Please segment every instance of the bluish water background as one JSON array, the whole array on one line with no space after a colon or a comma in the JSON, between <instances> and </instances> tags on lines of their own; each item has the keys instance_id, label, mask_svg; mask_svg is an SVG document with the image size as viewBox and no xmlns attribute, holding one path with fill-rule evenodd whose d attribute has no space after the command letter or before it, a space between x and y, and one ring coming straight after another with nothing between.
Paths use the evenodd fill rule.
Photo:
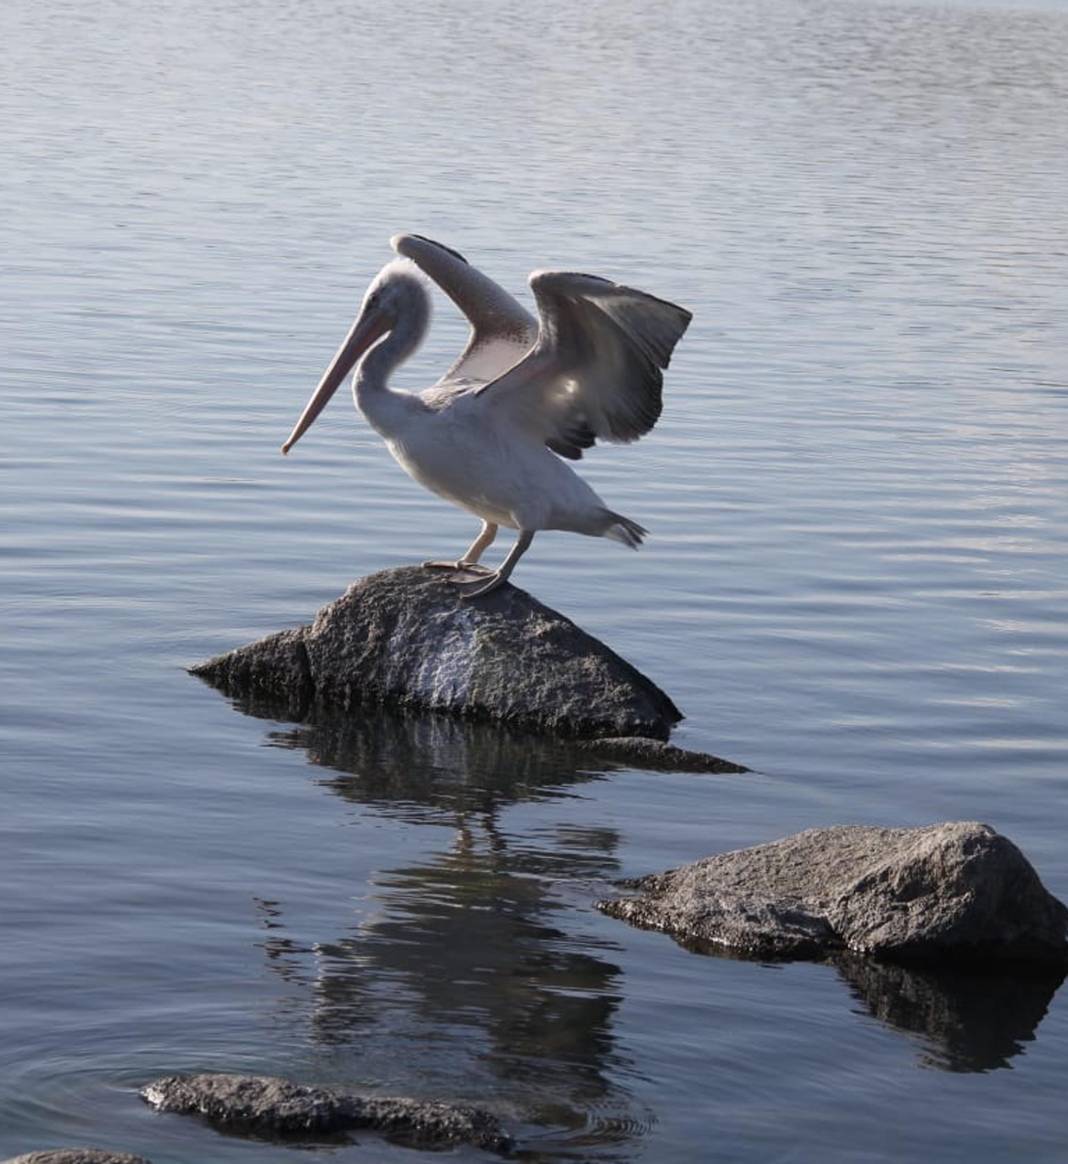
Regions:
<instances>
[{"instance_id":1,"label":"bluish water background","mask_svg":"<svg viewBox=\"0 0 1068 1164\"><path fill-rule=\"evenodd\" d=\"M770 967L701 957L597 915L589 904L605 881L826 823L983 819L1015 838L1059 897L1068 898L1065 683L1068 658L1068 329L1064 195L1068 182L1068 17L1065 5L900 5L837 0L422 4L7 0L0 11L0 321L2 325L0 853L0 1154L72 1142L141 1151L158 1163L295 1160L294 1148L248 1144L142 1107L134 1086L176 1069L252 1070L491 1103L543 1160L1063 1160L1068 1020L1064 997L972 998L942 984L909 1009L901 982L848 983L827 966ZM408 481L341 397L287 461L277 451L399 228L438 236L516 290L535 266L586 268L687 304L696 319L671 368L662 423L639 446L596 450L583 469L609 503L654 531L643 554L558 533L540 536L516 580L606 640L668 689L689 716L676 739L751 764L760 774L717 779L588 768L484 733L368 722L337 738L244 717L182 670L207 655L306 617L359 574L462 549L472 523ZM462 344L463 326L443 303L430 340L401 380L429 384ZM299 1157L402 1159L416 1154L371 1142Z\"/></svg>"}]
</instances>

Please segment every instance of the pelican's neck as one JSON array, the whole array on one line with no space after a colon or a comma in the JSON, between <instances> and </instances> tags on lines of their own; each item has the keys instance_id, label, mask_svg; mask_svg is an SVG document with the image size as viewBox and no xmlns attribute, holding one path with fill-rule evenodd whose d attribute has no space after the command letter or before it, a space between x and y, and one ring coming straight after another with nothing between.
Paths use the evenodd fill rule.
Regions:
<instances>
[{"instance_id":1,"label":"pelican's neck","mask_svg":"<svg viewBox=\"0 0 1068 1164\"><path fill-rule=\"evenodd\" d=\"M353 383L355 405L376 430L388 438L395 434L398 425L409 411L415 398L411 393L390 388L388 382L394 371L415 352L425 335L429 321L429 297L418 287L420 300L417 305L414 295L409 302L409 309L398 313L397 321L385 337L373 346L358 364Z\"/></svg>"}]
</instances>

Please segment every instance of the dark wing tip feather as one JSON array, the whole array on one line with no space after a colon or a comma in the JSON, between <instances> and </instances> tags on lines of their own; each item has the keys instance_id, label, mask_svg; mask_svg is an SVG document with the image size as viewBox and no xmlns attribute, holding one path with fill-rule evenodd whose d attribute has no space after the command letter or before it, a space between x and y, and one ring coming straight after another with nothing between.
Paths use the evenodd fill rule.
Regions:
<instances>
[{"instance_id":1,"label":"dark wing tip feather","mask_svg":"<svg viewBox=\"0 0 1068 1164\"><path fill-rule=\"evenodd\" d=\"M604 277L583 272L568 272L569 277L576 277L598 283L613 287L620 286L609 279ZM547 271L541 271L532 273L531 280L532 285L535 277L546 276L551 276L555 272Z\"/></svg>"},{"instance_id":2,"label":"dark wing tip feather","mask_svg":"<svg viewBox=\"0 0 1068 1164\"><path fill-rule=\"evenodd\" d=\"M553 452L567 459L574 460L581 460L583 456L582 449L563 442L562 440L554 438L550 438L545 441L545 445Z\"/></svg>"},{"instance_id":3,"label":"dark wing tip feather","mask_svg":"<svg viewBox=\"0 0 1068 1164\"><path fill-rule=\"evenodd\" d=\"M399 253L403 253L401 247L405 239L415 239L446 252L467 265L470 265L467 259L457 250L421 234L409 232L396 235L391 240L391 244Z\"/></svg>"},{"instance_id":4,"label":"dark wing tip feather","mask_svg":"<svg viewBox=\"0 0 1068 1164\"><path fill-rule=\"evenodd\" d=\"M565 429L556 433L545 441L546 446L563 457L573 460L578 460L582 459L584 449L593 447L596 443L596 433L584 422L580 420Z\"/></svg>"},{"instance_id":5,"label":"dark wing tip feather","mask_svg":"<svg viewBox=\"0 0 1068 1164\"><path fill-rule=\"evenodd\" d=\"M542 320L537 344L518 366L527 370L514 378L504 375L505 395L534 393L533 414L547 448L574 461L599 440L621 443L633 442L651 430L663 412L663 375L675 347L693 318L689 311L671 302L602 277L574 271L535 270L529 278ZM542 376L545 384L539 394L534 386Z\"/></svg>"}]
</instances>

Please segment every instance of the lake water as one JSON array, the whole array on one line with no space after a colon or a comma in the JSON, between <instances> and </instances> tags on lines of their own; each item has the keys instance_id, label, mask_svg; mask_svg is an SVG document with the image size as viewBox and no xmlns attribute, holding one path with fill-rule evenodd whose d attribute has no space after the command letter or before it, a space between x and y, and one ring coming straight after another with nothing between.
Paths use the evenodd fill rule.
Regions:
<instances>
[{"instance_id":1,"label":"lake water","mask_svg":"<svg viewBox=\"0 0 1068 1164\"><path fill-rule=\"evenodd\" d=\"M1068 248L1068 5L895 5L854 0L425 4L7 0L0 11L0 281L2 811L0 815L0 1155L66 1143L140 1151L157 1163L424 1158L378 1141L308 1152L233 1139L141 1105L134 1088L157 1074L197 1069L251 1071L490 1104L520 1133L526 1159L544 1161L1063 1161L1068 999L1034 987L704 957L595 913L605 882L818 825L983 819L1018 841L1053 892L1067 899L1068 323L1064 274ZM688 305L696 317L671 366L662 423L636 447L596 449L582 469L610 504L652 529L643 553L564 534L540 535L515 580L607 642L664 686L688 715L675 740L757 768L743 778L666 775L569 763L549 746L518 746L490 731L370 718L333 733L246 717L182 668L309 615L362 573L462 550L474 524L406 479L342 395L286 461L277 451L348 324L393 231L440 237L515 290L541 265L598 272ZM444 302L427 345L400 378L409 387L431 383L462 344L463 326Z\"/></svg>"}]
</instances>

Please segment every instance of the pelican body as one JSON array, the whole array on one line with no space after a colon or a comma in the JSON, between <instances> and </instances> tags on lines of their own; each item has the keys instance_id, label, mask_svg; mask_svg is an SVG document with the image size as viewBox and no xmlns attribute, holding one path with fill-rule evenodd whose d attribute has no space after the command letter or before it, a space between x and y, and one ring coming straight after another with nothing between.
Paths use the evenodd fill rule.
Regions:
<instances>
[{"instance_id":1,"label":"pelican body","mask_svg":"<svg viewBox=\"0 0 1068 1164\"><path fill-rule=\"evenodd\" d=\"M541 318L537 322L515 299L453 250L416 234L403 234L390 241L398 255L371 282L357 318L281 450L286 454L314 421L352 369L356 408L384 439L393 457L418 483L483 520L481 532L457 561L423 563L447 571L468 599L491 592L505 582L538 530L555 529L612 539L637 549L646 532L637 522L612 511L568 463L597 441L630 442L652 429L661 412L662 372L692 316L677 305L591 275L540 270L529 278ZM415 352L430 325L428 277L450 296L472 325L464 352L433 387L414 394L389 387L391 373ZM502 526L517 530L517 540L498 570L488 571L479 560Z\"/></svg>"}]
</instances>

